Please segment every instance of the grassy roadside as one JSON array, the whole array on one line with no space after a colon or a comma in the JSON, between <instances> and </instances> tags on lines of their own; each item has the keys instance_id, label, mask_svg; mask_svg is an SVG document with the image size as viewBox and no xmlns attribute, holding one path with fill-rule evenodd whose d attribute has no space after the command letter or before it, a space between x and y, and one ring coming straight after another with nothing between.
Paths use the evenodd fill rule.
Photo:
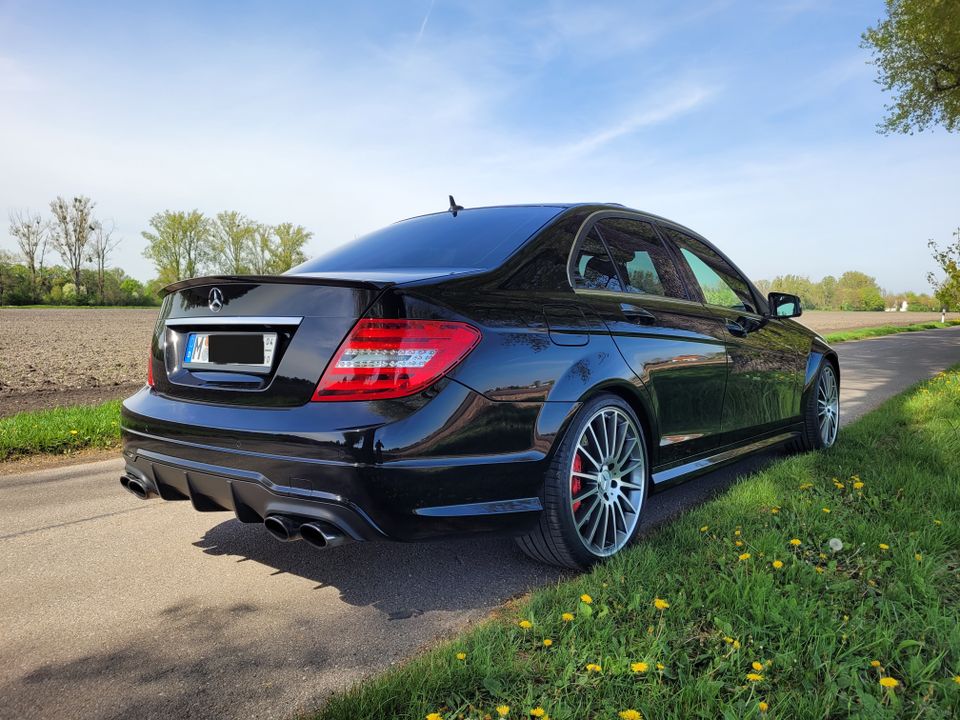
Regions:
<instances>
[{"instance_id":1,"label":"grassy roadside","mask_svg":"<svg viewBox=\"0 0 960 720\"><path fill-rule=\"evenodd\" d=\"M835 343L884 336L894 334L951 327L960 325L960 320L953 319L944 323L934 322L917 323L903 326L889 325L834 332L823 336L828 343Z\"/></svg>"},{"instance_id":2,"label":"grassy roadside","mask_svg":"<svg viewBox=\"0 0 960 720\"><path fill-rule=\"evenodd\" d=\"M831 450L789 457L742 481L725 494L665 526L624 555L578 578L540 591L477 628L348 693L334 697L317 718L529 718L675 718L960 717L960 439L960 367L893 399L842 432L839 444Z\"/></svg>"},{"instance_id":3,"label":"grassy roadside","mask_svg":"<svg viewBox=\"0 0 960 720\"><path fill-rule=\"evenodd\" d=\"M120 401L116 400L98 405L54 409L35 412L26 412L0 419L0 461L41 453L66 453L89 448L111 448L119 445L119 423Z\"/></svg>"}]
</instances>

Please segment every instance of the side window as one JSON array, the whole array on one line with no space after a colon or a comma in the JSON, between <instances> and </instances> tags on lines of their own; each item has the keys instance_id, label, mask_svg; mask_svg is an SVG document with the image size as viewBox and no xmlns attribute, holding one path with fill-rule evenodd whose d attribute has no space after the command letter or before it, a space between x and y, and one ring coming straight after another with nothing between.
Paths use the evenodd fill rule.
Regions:
<instances>
[{"instance_id":1,"label":"side window","mask_svg":"<svg viewBox=\"0 0 960 720\"><path fill-rule=\"evenodd\" d=\"M686 299L685 289L676 265L651 224L643 221L624 218L610 218L599 221L597 226L610 251L613 260L625 282L624 292L639 293Z\"/></svg>"},{"instance_id":2,"label":"side window","mask_svg":"<svg viewBox=\"0 0 960 720\"><path fill-rule=\"evenodd\" d=\"M581 244L574 271L576 287L590 289L616 291L621 291L621 284L616 267L611 260L606 248L595 226L584 239Z\"/></svg>"},{"instance_id":3,"label":"side window","mask_svg":"<svg viewBox=\"0 0 960 720\"><path fill-rule=\"evenodd\" d=\"M670 228L664 228L665 233L678 247L700 288L701 288L705 303L750 312L757 312L754 298L745 280L715 251L700 241L685 234Z\"/></svg>"}]
</instances>

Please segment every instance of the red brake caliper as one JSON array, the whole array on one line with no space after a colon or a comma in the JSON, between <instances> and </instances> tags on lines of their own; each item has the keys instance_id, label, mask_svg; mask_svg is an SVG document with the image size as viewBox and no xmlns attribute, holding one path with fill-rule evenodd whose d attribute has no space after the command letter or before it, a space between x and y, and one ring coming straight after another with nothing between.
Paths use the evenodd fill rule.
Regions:
<instances>
[{"instance_id":1,"label":"red brake caliper","mask_svg":"<svg viewBox=\"0 0 960 720\"><path fill-rule=\"evenodd\" d=\"M576 497L579 493L581 489L581 478L575 475L571 475L571 498ZM572 468L574 472L582 472L582 459L578 452L576 453L573 461ZM572 504L572 509L574 513L578 510L581 504L581 501L577 501Z\"/></svg>"}]
</instances>

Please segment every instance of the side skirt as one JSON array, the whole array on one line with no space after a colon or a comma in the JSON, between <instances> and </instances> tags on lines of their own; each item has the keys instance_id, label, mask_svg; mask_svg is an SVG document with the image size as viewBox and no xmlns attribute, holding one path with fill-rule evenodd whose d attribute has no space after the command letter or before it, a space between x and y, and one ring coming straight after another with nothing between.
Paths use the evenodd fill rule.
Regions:
<instances>
[{"instance_id":1,"label":"side skirt","mask_svg":"<svg viewBox=\"0 0 960 720\"><path fill-rule=\"evenodd\" d=\"M653 485L655 490L660 490L667 486L713 470L723 465L731 463L743 457L774 446L785 443L799 436L799 430L791 430L721 451L715 454L678 465L652 474Z\"/></svg>"}]
</instances>

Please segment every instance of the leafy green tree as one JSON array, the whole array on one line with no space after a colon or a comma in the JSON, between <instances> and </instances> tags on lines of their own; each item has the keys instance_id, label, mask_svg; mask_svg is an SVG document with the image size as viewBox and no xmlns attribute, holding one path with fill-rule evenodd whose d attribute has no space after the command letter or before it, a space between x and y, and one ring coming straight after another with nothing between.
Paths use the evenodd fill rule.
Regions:
<instances>
[{"instance_id":1,"label":"leafy green tree","mask_svg":"<svg viewBox=\"0 0 960 720\"><path fill-rule=\"evenodd\" d=\"M250 274L253 246L256 239L257 224L237 211L226 211L217 214L215 222L212 224L214 257L216 258L216 269L221 273L233 275Z\"/></svg>"},{"instance_id":2,"label":"leafy green tree","mask_svg":"<svg viewBox=\"0 0 960 720\"><path fill-rule=\"evenodd\" d=\"M837 282L836 298L841 310L882 310L884 306L882 291L874 278L858 271L848 271L843 274Z\"/></svg>"},{"instance_id":3,"label":"leafy green tree","mask_svg":"<svg viewBox=\"0 0 960 720\"><path fill-rule=\"evenodd\" d=\"M940 124L950 133L960 128L960 3L955 0L886 0L887 17L863 33L861 46L871 51L878 70L878 82L885 90L894 92L893 103L887 106L887 116L878 127L881 133L910 133Z\"/></svg>"},{"instance_id":4,"label":"leafy green tree","mask_svg":"<svg viewBox=\"0 0 960 720\"><path fill-rule=\"evenodd\" d=\"M144 251L144 256L153 261L156 268L159 281L164 285L184 279L201 275L207 268L213 255L211 223L197 209L189 212L167 210L151 217L150 224L154 231L145 231L141 233L148 243L148 247Z\"/></svg>"},{"instance_id":5,"label":"leafy green tree","mask_svg":"<svg viewBox=\"0 0 960 720\"><path fill-rule=\"evenodd\" d=\"M289 223L278 224L274 229L276 240L272 247L268 269L270 273L280 274L305 261L306 257L304 250L307 242L312 238L313 234L302 226Z\"/></svg>"},{"instance_id":6,"label":"leafy green tree","mask_svg":"<svg viewBox=\"0 0 960 720\"><path fill-rule=\"evenodd\" d=\"M274 236L274 227L266 224L258 224L255 229L250 255L251 261L251 268L253 273L259 275L269 274L271 271L271 261L273 252Z\"/></svg>"},{"instance_id":7,"label":"leafy green tree","mask_svg":"<svg viewBox=\"0 0 960 720\"><path fill-rule=\"evenodd\" d=\"M941 303L943 308L954 310L960 309L960 227L952 234L956 239L954 243L941 249L933 239L929 240L928 244L935 260L944 272L944 278L939 280L933 272L928 273L928 280L934 288L935 297Z\"/></svg>"}]
</instances>

